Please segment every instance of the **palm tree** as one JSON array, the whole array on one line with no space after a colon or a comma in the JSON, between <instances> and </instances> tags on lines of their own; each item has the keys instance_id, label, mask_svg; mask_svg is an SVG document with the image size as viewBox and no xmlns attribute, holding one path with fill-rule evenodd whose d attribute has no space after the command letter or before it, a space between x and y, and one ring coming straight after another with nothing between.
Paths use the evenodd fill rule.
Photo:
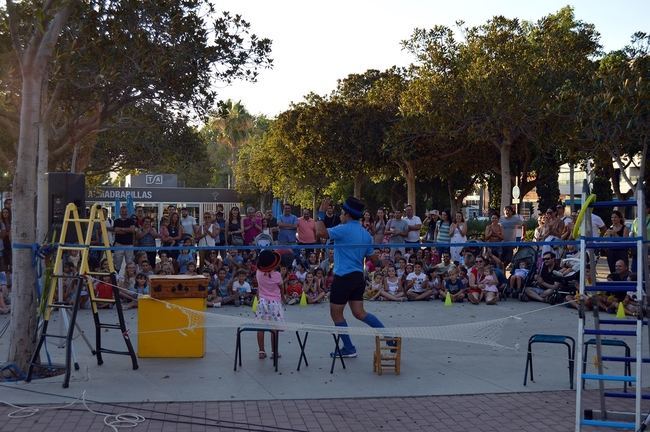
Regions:
<instances>
[{"instance_id":1,"label":"palm tree","mask_svg":"<svg viewBox=\"0 0 650 432\"><path fill-rule=\"evenodd\" d=\"M225 147L229 152L228 161L228 188L235 188L236 182L233 175L239 149L250 137L255 121L254 117L247 111L240 101L235 102L229 99L220 105L219 109L209 120L204 132L208 140L208 150L212 158L218 159L219 151L220 147ZM213 159L213 163L218 163L222 161Z\"/></svg>"}]
</instances>

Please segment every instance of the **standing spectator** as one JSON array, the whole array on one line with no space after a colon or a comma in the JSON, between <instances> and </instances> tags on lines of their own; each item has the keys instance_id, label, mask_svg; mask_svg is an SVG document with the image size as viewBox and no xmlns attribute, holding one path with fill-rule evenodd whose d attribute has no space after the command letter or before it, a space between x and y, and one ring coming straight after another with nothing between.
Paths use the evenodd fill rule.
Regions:
<instances>
[{"instance_id":1,"label":"standing spectator","mask_svg":"<svg viewBox=\"0 0 650 432\"><path fill-rule=\"evenodd\" d=\"M183 227L180 222L180 218L178 212L174 212L170 214L170 218L168 226L167 225L168 236L166 240L169 246L179 246L184 236L184 232ZM179 250L170 250L168 253L170 257L176 259L179 254Z\"/></svg>"},{"instance_id":2,"label":"standing spectator","mask_svg":"<svg viewBox=\"0 0 650 432\"><path fill-rule=\"evenodd\" d=\"M298 243L304 245L312 245L316 243L316 225L315 220L311 217L311 213L309 209L304 209L302 218L298 218L297 229L297 235Z\"/></svg>"},{"instance_id":3,"label":"standing spectator","mask_svg":"<svg viewBox=\"0 0 650 432\"><path fill-rule=\"evenodd\" d=\"M390 235L389 242L391 244L401 244L405 242L405 239L408 234L408 224L406 220L402 219L402 213L400 209L396 209L393 213L393 218L388 221L385 232ZM391 256L394 256L396 249L391 247ZM404 253L404 248L396 248L403 253Z\"/></svg>"},{"instance_id":4,"label":"standing spectator","mask_svg":"<svg viewBox=\"0 0 650 432\"><path fill-rule=\"evenodd\" d=\"M242 246L244 243L243 236L243 232L241 220L241 217L238 206L233 206L229 213L228 219L226 223L226 232L227 244L235 246Z\"/></svg>"},{"instance_id":5,"label":"standing spectator","mask_svg":"<svg viewBox=\"0 0 650 432\"><path fill-rule=\"evenodd\" d=\"M278 241L278 235L279 231L278 227L278 223L277 219L273 216L273 212L270 209L265 212L265 218L267 221L267 227L270 231L270 235L271 235L274 243Z\"/></svg>"},{"instance_id":6,"label":"standing spectator","mask_svg":"<svg viewBox=\"0 0 650 432\"><path fill-rule=\"evenodd\" d=\"M623 214L617 210L613 210L611 218L612 224L605 233L605 237L619 238L622 237L629 237L629 231L625 224L625 220ZM625 263L625 268L628 268L628 247L614 247L607 250L607 260L610 271L610 273L615 273L616 269L616 262L620 260Z\"/></svg>"},{"instance_id":7,"label":"standing spectator","mask_svg":"<svg viewBox=\"0 0 650 432\"><path fill-rule=\"evenodd\" d=\"M365 210L363 215L361 223L364 229L366 229L374 238L374 222L372 219L371 213L367 210Z\"/></svg>"},{"instance_id":8,"label":"standing spectator","mask_svg":"<svg viewBox=\"0 0 650 432\"><path fill-rule=\"evenodd\" d=\"M144 222L145 215L144 212L144 207L140 206L137 206L135 212L135 218L136 228L140 228L143 226Z\"/></svg>"},{"instance_id":9,"label":"standing spectator","mask_svg":"<svg viewBox=\"0 0 650 432\"><path fill-rule=\"evenodd\" d=\"M218 243L222 245L225 244L226 221L224 215L224 210L223 205L219 204L218 203L217 208L215 215L214 223L220 227L219 236L219 241Z\"/></svg>"},{"instance_id":10,"label":"standing spectator","mask_svg":"<svg viewBox=\"0 0 650 432\"><path fill-rule=\"evenodd\" d=\"M137 229L136 233L136 237L138 246L147 247L156 247L156 238L160 237L156 229L152 225L152 219L149 217L144 217L142 227ZM146 253L148 261L155 264L156 256L156 250L147 250Z\"/></svg>"},{"instance_id":11,"label":"standing spectator","mask_svg":"<svg viewBox=\"0 0 650 432\"><path fill-rule=\"evenodd\" d=\"M195 230L197 225L196 220L193 216L189 215L189 211L185 206L181 210L181 215L180 222L183 228L183 238L193 237L195 234Z\"/></svg>"},{"instance_id":12,"label":"standing spectator","mask_svg":"<svg viewBox=\"0 0 650 432\"><path fill-rule=\"evenodd\" d=\"M285 204L283 208L283 213L280 218L278 222L279 233L278 238L278 242L281 244L296 244L296 234L298 223L298 218L290 212L292 211L291 205Z\"/></svg>"},{"instance_id":13,"label":"standing spectator","mask_svg":"<svg viewBox=\"0 0 650 432\"><path fill-rule=\"evenodd\" d=\"M113 254L115 269L119 272L124 261L126 261L127 264L133 262L134 255L133 251L135 227L135 223L134 219L128 216L128 211L126 206L120 206L120 217L114 221L115 245L126 249L115 250Z\"/></svg>"},{"instance_id":14,"label":"standing spectator","mask_svg":"<svg viewBox=\"0 0 650 432\"><path fill-rule=\"evenodd\" d=\"M114 243L113 223L113 219L109 217L108 213L108 209L104 207L102 210L104 218L104 224L106 228L108 236L108 239L109 245L113 245Z\"/></svg>"},{"instance_id":15,"label":"standing spectator","mask_svg":"<svg viewBox=\"0 0 650 432\"><path fill-rule=\"evenodd\" d=\"M203 247L214 247L220 239L220 230L219 225L212 223L212 216L210 212L205 212L203 216L203 222L197 229L197 236L198 246ZM210 252L206 250L199 250L199 255L201 268L206 265L206 255Z\"/></svg>"},{"instance_id":16,"label":"standing spectator","mask_svg":"<svg viewBox=\"0 0 650 432\"><path fill-rule=\"evenodd\" d=\"M421 218L414 214L413 208L411 204L408 204L405 209L406 216L405 214L404 220L407 222L408 228L408 232L407 236L405 240L406 243L420 243L420 230L422 226Z\"/></svg>"},{"instance_id":17,"label":"standing spectator","mask_svg":"<svg viewBox=\"0 0 650 432\"><path fill-rule=\"evenodd\" d=\"M438 210L431 210L427 215L424 221L423 220L423 225L427 228L426 241L428 242L432 242L436 241L436 230L439 219L439 214Z\"/></svg>"},{"instance_id":18,"label":"standing spectator","mask_svg":"<svg viewBox=\"0 0 650 432\"><path fill-rule=\"evenodd\" d=\"M496 214L492 214L490 223L486 226L483 238L484 238L484 241L489 242L495 243L502 242L504 237L503 234L503 229L499 222L499 216ZM490 248L493 254L500 257L502 254L502 247L497 247L491 246Z\"/></svg>"},{"instance_id":19,"label":"standing spectator","mask_svg":"<svg viewBox=\"0 0 650 432\"><path fill-rule=\"evenodd\" d=\"M323 220L326 228L331 228L336 226L341 223L340 216L334 212L334 207L330 199L329 199Z\"/></svg>"},{"instance_id":20,"label":"standing spectator","mask_svg":"<svg viewBox=\"0 0 650 432\"><path fill-rule=\"evenodd\" d=\"M385 213L383 208L379 208L376 214L374 224L374 233L373 240L374 244L380 244L384 243L385 238L386 218Z\"/></svg>"},{"instance_id":21,"label":"standing spectator","mask_svg":"<svg viewBox=\"0 0 650 432\"><path fill-rule=\"evenodd\" d=\"M242 218L242 222L244 245L252 245L255 239L262 231L262 218L255 213L255 208L249 206L246 212L246 216Z\"/></svg>"},{"instance_id":22,"label":"standing spectator","mask_svg":"<svg viewBox=\"0 0 650 432\"><path fill-rule=\"evenodd\" d=\"M440 219L437 224L436 231L436 242L444 246L438 246L439 251L442 255L442 253L449 252L450 232L451 223L450 212L449 210L444 210L440 212Z\"/></svg>"},{"instance_id":23,"label":"standing spectator","mask_svg":"<svg viewBox=\"0 0 650 432\"><path fill-rule=\"evenodd\" d=\"M503 210L504 214L499 221L502 227L503 231L504 242L514 242L525 237L525 231L523 218L519 215L515 215L511 206L507 206ZM509 245L507 246L503 246L502 253L502 261L506 266L511 262L514 248L515 247ZM521 229L521 237L518 236Z\"/></svg>"},{"instance_id":24,"label":"standing spectator","mask_svg":"<svg viewBox=\"0 0 650 432\"><path fill-rule=\"evenodd\" d=\"M466 238L467 231L467 225L464 219L462 212L458 211L455 215L455 219L450 228L450 244L459 243L467 243L467 236ZM464 247L450 247L452 261L457 262L461 262L461 252Z\"/></svg>"},{"instance_id":25,"label":"standing spectator","mask_svg":"<svg viewBox=\"0 0 650 432\"><path fill-rule=\"evenodd\" d=\"M160 237L161 241L161 245L164 247L172 246L174 241L170 239L168 227L169 227L169 216L166 214L164 214L160 221L159 232ZM165 255L165 257L170 256L169 251L165 250L165 251L162 250L158 252L162 261L163 255Z\"/></svg>"}]
</instances>

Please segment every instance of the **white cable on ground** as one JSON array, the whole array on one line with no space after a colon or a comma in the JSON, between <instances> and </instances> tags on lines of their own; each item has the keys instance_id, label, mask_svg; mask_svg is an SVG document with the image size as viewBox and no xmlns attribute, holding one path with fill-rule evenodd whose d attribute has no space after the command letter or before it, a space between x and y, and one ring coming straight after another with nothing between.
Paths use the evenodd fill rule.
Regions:
<instances>
[{"instance_id":1,"label":"white cable on ground","mask_svg":"<svg viewBox=\"0 0 650 432\"><path fill-rule=\"evenodd\" d=\"M13 418L25 418L33 416L42 411L62 409L68 408L80 402L86 410L95 415L102 416L104 424L116 432L121 428L134 428L147 419L143 416L138 414L132 413L111 414L92 410L87 404L85 399L86 391L84 390L79 398L67 404L58 406L36 407L23 407L1 400L0 403L16 409L10 412L6 417Z\"/></svg>"}]
</instances>

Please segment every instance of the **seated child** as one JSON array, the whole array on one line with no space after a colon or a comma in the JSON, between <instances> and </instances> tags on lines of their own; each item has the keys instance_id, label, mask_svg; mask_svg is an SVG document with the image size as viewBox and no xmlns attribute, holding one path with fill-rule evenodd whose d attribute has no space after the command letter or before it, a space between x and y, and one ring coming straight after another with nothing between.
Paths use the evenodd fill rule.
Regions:
<instances>
[{"instance_id":1,"label":"seated child","mask_svg":"<svg viewBox=\"0 0 650 432\"><path fill-rule=\"evenodd\" d=\"M233 293L231 281L227 276L227 269L223 267L218 270L211 283L214 287L212 294L208 293L208 305L215 307L220 307L227 304L235 304L238 300L238 293Z\"/></svg>"},{"instance_id":2,"label":"seated child","mask_svg":"<svg viewBox=\"0 0 650 432\"><path fill-rule=\"evenodd\" d=\"M407 297L411 300L416 301L423 300L427 300L432 297L434 293L432 289L430 288L427 275L422 270L422 266L420 262L417 262L413 267L413 271L406 276L407 286ZM407 264L407 269L410 267Z\"/></svg>"},{"instance_id":3,"label":"seated child","mask_svg":"<svg viewBox=\"0 0 650 432\"><path fill-rule=\"evenodd\" d=\"M61 301L65 304L70 305L74 303L76 293L75 292L77 285L80 281L76 278L77 274L76 268L74 264L68 261L66 261L63 266L63 277L61 278L63 299L62 297Z\"/></svg>"},{"instance_id":4,"label":"seated child","mask_svg":"<svg viewBox=\"0 0 650 432\"><path fill-rule=\"evenodd\" d=\"M446 299L446 294L449 293L451 298L452 302L463 302L465 297L466 291L466 286L460 278L460 273L457 268L453 268L448 273L449 277L445 281L444 287L440 291L440 296L443 301Z\"/></svg>"},{"instance_id":5,"label":"seated child","mask_svg":"<svg viewBox=\"0 0 650 432\"><path fill-rule=\"evenodd\" d=\"M315 277L313 271L306 274L306 279L303 288L306 294L307 301L309 304L313 304L321 302L325 298L325 293L321 287L320 281Z\"/></svg>"},{"instance_id":6,"label":"seated child","mask_svg":"<svg viewBox=\"0 0 650 432\"><path fill-rule=\"evenodd\" d=\"M519 266L514 271L509 281L509 288L511 293L513 297L516 297L522 290L529 273L528 265L527 261L522 259L519 263Z\"/></svg>"},{"instance_id":7,"label":"seated child","mask_svg":"<svg viewBox=\"0 0 650 432\"><path fill-rule=\"evenodd\" d=\"M302 286L295 274L292 273L288 275L287 282L286 292L287 300L287 304L292 305L299 303L303 290Z\"/></svg>"},{"instance_id":8,"label":"seated child","mask_svg":"<svg viewBox=\"0 0 650 432\"><path fill-rule=\"evenodd\" d=\"M397 276L397 272L395 266L389 266L387 269L387 275L383 281L383 287L379 293L380 298L387 300L394 301L406 301L407 299L404 294L403 287L401 279Z\"/></svg>"},{"instance_id":9,"label":"seated child","mask_svg":"<svg viewBox=\"0 0 650 432\"><path fill-rule=\"evenodd\" d=\"M149 289L149 283L148 276L143 273L139 273L136 277L136 281L133 289L129 292L125 292L124 296L128 298L131 301L125 305L125 309L137 308L138 304L138 297L142 295L148 295L150 290Z\"/></svg>"},{"instance_id":10,"label":"seated child","mask_svg":"<svg viewBox=\"0 0 650 432\"><path fill-rule=\"evenodd\" d=\"M366 289L364 293L364 299L371 300L384 299L379 296L384 284L383 279L383 275L380 271L376 271L376 272L372 274L372 280L367 284Z\"/></svg>"},{"instance_id":11,"label":"seated child","mask_svg":"<svg viewBox=\"0 0 650 432\"><path fill-rule=\"evenodd\" d=\"M233 293L239 296L239 300L234 304L237 306L243 304L248 305L252 303L252 289L250 283L246 279L248 275L246 271L240 269L237 273L236 278L232 282L232 287Z\"/></svg>"},{"instance_id":12,"label":"seated child","mask_svg":"<svg viewBox=\"0 0 650 432\"><path fill-rule=\"evenodd\" d=\"M497 284L498 282L497 277L492 266L488 264L484 269L484 277L482 281L482 288L485 295L485 300L486 304L490 305L494 305L497 303L499 294Z\"/></svg>"},{"instance_id":13,"label":"seated child","mask_svg":"<svg viewBox=\"0 0 650 432\"><path fill-rule=\"evenodd\" d=\"M198 275L197 271L197 267L195 262L189 262L187 265L187 269L185 273L185 275L194 276Z\"/></svg>"}]
</instances>

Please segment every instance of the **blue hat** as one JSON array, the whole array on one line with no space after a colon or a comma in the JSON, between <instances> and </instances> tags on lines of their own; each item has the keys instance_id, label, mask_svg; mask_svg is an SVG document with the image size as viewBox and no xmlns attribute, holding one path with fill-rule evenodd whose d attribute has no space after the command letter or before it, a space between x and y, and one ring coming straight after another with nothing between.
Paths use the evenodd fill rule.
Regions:
<instances>
[{"instance_id":1,"label":"blue hat","mask_svg":"<svg viewBox=\"0 0 650 432\"><path fill-rule=\"evenodd\" d=\"M358 199L354 197L348 197L342 206L343 210L347 213L356 218L360 218L363 216L363 212L365 207L364 203Z\"/></svg>"}]
</instances>

